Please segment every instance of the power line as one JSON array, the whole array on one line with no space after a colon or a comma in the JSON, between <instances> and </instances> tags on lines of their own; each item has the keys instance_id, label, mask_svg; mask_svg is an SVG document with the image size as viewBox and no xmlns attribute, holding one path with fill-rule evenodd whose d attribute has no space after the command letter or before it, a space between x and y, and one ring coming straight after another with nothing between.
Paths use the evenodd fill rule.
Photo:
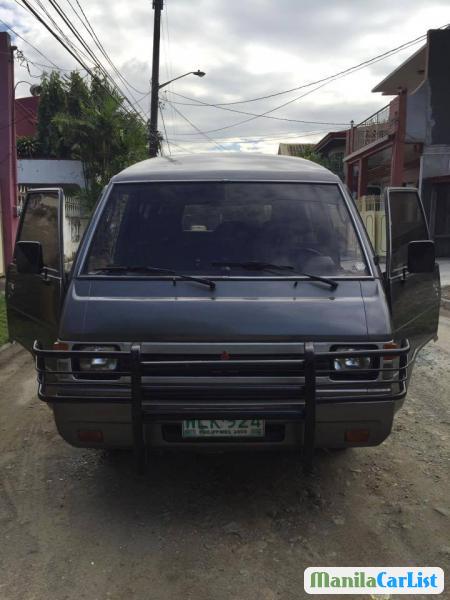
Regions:
<instances>
[{"instance_id":1,"label":"power line","mask_svg":"<svg viewBox=\"0 0 450 600\"><path fill-rule=\"evenodd\" d=\"M56 0L49 0L50 3L59 16L82 46L86 51L93 62L101 71L107 77L113 82L114 80L109 75L94 52L89 46L71 22L64 11L60 6ZM129 101L124 93L114 82L115 87L117 88L121 95ZM116 72L119 72L113 63L108 59L110 64L111 64ZM136 101L136 97L135 99L131 92L130 94L133 100ZM41 0L36 0L39 4Z\"/></svg>"},{"instance_id":2,"label":"power line","mask_svg":"<svg viewBox=\"0 0 450 600\"><path fill-rule=\"evenodd\" d=\"M45 20L27 0L22 0L23 4L28 10L51 34L69 53L76 61L79 64L86 70L93 79L99 79L88 65L84 62L75 49L74 50L67 44L70 42L64 33L62 34L63 40L48 24ZM95 64L96 64L109 82L111 82L114 90L130 104L132 109L136 116L143 120L141 115L135 110L130 101L121 91L113 80L100 64L97 60ZM114 95L107 85L105 88L112 97L114 97Z\"/></svg>"},{"instance_id":3,"label":"power line","mask_svg":"<svg viewBox=\"0 0 450 600\"><path fill-rule=\"evenodd\" d=\"M60 35L60 37L52 31L42 17L36 12L38 11L32 9L28 3L24 1L25 6L39 19L59 42L67 49L68 45L73 51L72 55L79 63L81 60L79 55L80 51L77 47L68 37L45 8L40 0L36 0L38 4L42 9ZM93 60L94 64L104 75L110 81L111 79L106 71L102 67L91 52L89 58ZM69 23L69 29L74 33L76 38L80 41L78 34ZM128 102L128 100L117 87L112 80L114 90L115 88ZM91 76L95 77L91 69L87 69ZM84 47L90 52L90 50L84 43ZM88 56L83 52L82 52L81 53L84 57ZM22 5L16 0L15 0L17 4ZM53 7L54 5L52 0L50 0ZM86 69L85 63L81 62L85 67ZM82 44L85 41L81 40Z\"/></svg>"},{"instance_id":4,"label":"power line","mask_svg":"<svg viewBox=\"0 0 450 600\"><path fill-rule=\"evenodd\" d=\"M164 64L167 76L167 81L172 81L175 76L173 71L170 36L169 17L169 0L165 0L165 11L161 14L162 32L162 38L165 49ZM169 105L172 117L170 124L173 133L175 133L175 127L174 123L177 119L176 114L172 106ZM168 84L166 89L172 91L173 89L173 82Z\"/></svg>"},{"instance_id":5,"label":"power line","mask_svg":"<svg viewBox=\"0 0 450 600\"><path fill-rule=\"evenodd\" d=\"M282 95L308 87L322 83L338 76L346 74L361 67L368 66L374 61L377 61L388 57L410 46L418 43L426 38L427 34L424 34L376 56L327 77L292 88L258 97L230 102L216 102L207 105L216 107L221 106L227 106L253 102L270 98ZM437 29L443 29L449 26L450 24L445 24ZM189 98L187 99L196 101L197 100Z\"/></svg>"},{"instance_id":6,"label":"power line","mask_svg":"<svg viewBox=\"0 0 450 600\"><path fill-rule=\"evenodd\" d=\"M336 74L332 76L316 81L321 84L305 93L264 112L261 114L247 113L252 115L250 118L219 128L206 131L205 133L215 133L227 129L236 127L252 121L259 118L266 117L270 114L295 102L302 98L311 94L320 89L332 81L344 77L352 72L362 69L369 65L384 59L389 55L394 54L405 48L417 43L425 38L426 34L414 39L386 52ZM222 105L214 104L213 107L225 109ZM314 84L307 84L301 87L309 87ZM189 133L180 133L180 135L193 135ZM185 98L199 102L195 99L189 98L185 96ZM440 28L447 27L445 25ZM262 97L257 99L264 99Z\"/></svg>"},{"instance_id":7,"label":"power line","mask_svg":"<svg viewBox=\"0 0 450 600\"><path fill-rule=\"evenodd\" d=\"M67 36L46 8L41 0L35 0L35 1L44 13L58 33L63 37L68 45L77 53L81 54L86 60L90 60L90 57L77 47L75 43ZM19 0L14 1L21 7Z\"/></svg>"},{"instance_id":8,"label":"power line","mask_svg":"<svg viewBox=\"0 0 450 600\"><path fill-rule=\"evenodd\" d=\"M4 21L0 18L0 22L4 24L7 28L10 31L16 36L26 43L27 44L53 65L56 69L61 70L66 70L66 69L62 69L57 65L48 57L43 53L35 46L32 44L21 35L18 33L12 28Z\"/></svg>"},{"instance_id":9,"label":"power line","mask_svg":"<svg viewBox=\"0 0 450 600\"><path fill-rule=\"evenodd\" d=\"M206 133L208 132L204 132L201 130L191 121L183 114L182 114L180 110L175 107L174 108L175 112L182 118L195 130L201 135L206 138L209 142L212 142L215 146L221 150L226 150Z\"/></svg>"},{"instance_id":10,"label":"power line","mask_svg":"<svg viewBox=\"0 0 450 600\"><path fill-rule=\"evenodd\" d=\"M77 5L79 8L84 19L81 18L70 0L66 0L72 9L72 10L84 27L108 63L127 88L128 90L132 89L139 94L146 94L134 87L120 72L109 56L103 45L97 35L83 9L79 1L75 0Z\"/></svg>"},{"instance_id":11,"label":"power line","mask_svg":"<svg viewBox=\"0 0 450 600\"><path fill-rule=\"evenodd\" d=\"M159 109L163 125L164 132L165 136L165 140L168 148L169 154L170 156L171 154L171 152L170 145L167 133L166 126L163 113L161 106L161 104L159 104Z\"/></svg>"},{"instance_id":12,"label":"power line","mask_svg":"<svg viewBox=\"0 0 450 600\"><path fill-rule=\"evenodd\" d=\"M245 143L254 143L268 141L290 141L295 144L295 140L305 137L310 137L316 135L328 133L328 128L319 130L300 132L290 135L284 135L282 134L273 136L269 134L265 135L234 136L230 137L219 138L221 143L232 143L236 142ZM187 143L206 143L197 137L196 139L190 139ZM177 140L176 136L174 139Z\"/></svg>"},{"instance_id":13,"label":"power line","mask_svg":"<svg viewBox=\"0 0 450 600\"><path fill-rule=\"evenodd\" d=\"M216 133L216 132L232 128L252 121L265 116L296 101L313 93L322 87L324 87L329 82L327 81L303 94L282 104L267 111L259 115L253 116L247 119L225 126L204 132L205 134L212 133ZM178 135L194 135L189 133L181 133Z\"/></svg>"},{"instance_id":14,"label":"power line","mask_svg":"<svg viewBox=\"0 0 450 600\"><path fill-rule=\"evenodd\" d=\"M179 144L174 142L171 139L171 145L177 147L175 148L179 148L185 152L189 154L196 154L196 152L194 152L186 148Z\"/></svg>"},{"instance_id":15,"label":"power line","mask_svg":"<svg viewBox=\"0 0 450 600\"><path fill-rule=\"evenodd\" d=\"M327 125L346 126L350 123L334 122L312 121L305 120L293 119L283 117L267 116L240 110L234 109L226 108L221 105L213 105L203 102L199 100L195 100L196 104L194 103L188 103L176 102L167 100L167 102L179 105L184 105L197 107L204 106L211 107L231 112L257 117L265 116L265 118L283 121L310 124ZM192 99L181 94L171 91L171 93L176 96L190 100Z\"/></svg>"}]
</instances>

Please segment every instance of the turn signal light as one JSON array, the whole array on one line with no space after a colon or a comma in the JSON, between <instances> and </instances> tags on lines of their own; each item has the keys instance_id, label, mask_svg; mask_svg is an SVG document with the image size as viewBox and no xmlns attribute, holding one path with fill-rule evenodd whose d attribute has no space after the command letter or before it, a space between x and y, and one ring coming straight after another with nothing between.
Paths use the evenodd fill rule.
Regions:
<instances>
[{"instance_id":1,"label":"turn signal light","mask_svg":"<svg viewBox=\"0 0 450 600\"><path fill-rule=\"evenodd\" d=\"M363 443L369 441L370 434L370 430L366 429L354 429L345 431L345 441L352 443Z\"/></svg>"},{"instance_id":2,"label":"turn signal light","mask_svg":"<svg viewBox=\"0 0 450 600\"><path fill-rule=\"evenodd\" d=\"M78 430L77 435L78 433L78 439L83 442L94 443L103 443L104 439L102 430Z\"/></svg>"},{"instance_id":3,"label":"turn signal light","mask_svg":"<svg viewBox=\"0 0 450 600\"><path fill-rule=\"evenodd\" d=\"M53 345L53 350L61 351L65 351L69 350L69 344L65 342L60 341L56 341Z\"/></svg>"},{"instance_id":4,"label":"turn signal light","mask_svg":"<svg viewBox=\"0 0 450 600\"><path fill-rule=\"evenodd\" d=\"M389 342L384 344L383 343L383 348L387 350L394 350L399 348L399 346L397 343L393 342ZM396 357L392 355L387 355L382 358L385 360L392 360Z\"/></svg>"}]
</instances>

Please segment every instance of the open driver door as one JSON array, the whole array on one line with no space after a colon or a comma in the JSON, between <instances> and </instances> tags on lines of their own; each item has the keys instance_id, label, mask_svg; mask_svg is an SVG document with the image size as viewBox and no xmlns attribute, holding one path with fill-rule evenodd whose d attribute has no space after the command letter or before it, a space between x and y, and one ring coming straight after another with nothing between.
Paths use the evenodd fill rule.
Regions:
<instances>
[{"instance_id":1,"label":"open driver door","mask_svg":"<svg viewBox=\"0 0 450 600\"><path fill-rule=\"evenodd\" d=\"M7 270L6 289L7 314L10 338L18 342L31 351L34 340L38 339L45 345L51 345L57 338L59 318L63 294L64 276L63 251L63 209L64 195L61 188L30 190L26 197L19 225L13 259Z\"/></svg>"}]
</instances>

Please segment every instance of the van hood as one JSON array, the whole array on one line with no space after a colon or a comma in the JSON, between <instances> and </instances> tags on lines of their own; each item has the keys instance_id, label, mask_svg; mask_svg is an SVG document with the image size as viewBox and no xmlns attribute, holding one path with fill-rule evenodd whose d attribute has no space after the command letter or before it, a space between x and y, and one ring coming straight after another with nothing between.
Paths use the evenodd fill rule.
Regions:
<instances>
[{"instance_id":1,"label":"van hood","mask_svg":"<svg viewBox=\"0 0 450 600\"><path fill-rule=\"evenodd\" d=\"M341 280L334 291L323 283L301 280L295 286L293 281L243 280L218 280L215 291L193 281L145 280L105 279L100 280L76 279L71 282L64 303L60 324L60 340L76 342L256 342L343 341L390 340L391 325L384 293L379 280Z\"/></svg>"}]
</instances>

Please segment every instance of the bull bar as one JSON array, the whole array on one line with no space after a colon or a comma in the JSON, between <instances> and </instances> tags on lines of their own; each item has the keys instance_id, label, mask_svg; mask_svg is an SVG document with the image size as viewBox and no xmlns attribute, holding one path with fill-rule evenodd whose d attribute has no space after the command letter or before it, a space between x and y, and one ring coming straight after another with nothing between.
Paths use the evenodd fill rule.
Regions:
<instances>
[{"instance_id":1,"label":"bull bar","mask_svg":"<svg viewBox=\"0 0 450 600\"><path fill-rule=\"evenodd\" d=\"M83 403L95 401L109 403L118 402L130 404L133 446L138 473L144 472L146 459L146 448L144 436L144 426L157 420L204 419L225 419L231 416L235 419L259 418L264 419L283 419L287 421L299 421L304 423L302 458L305 472L311 472L315 445L316 405L321 402L342 401L342 397L322 399L317 397L318 383L316 378L336 372L332 369L324 369L317 365L319 360L341 357L355 358L360 356L388 360L389 366L379 364L376 368L363 369L364 374L378 373L377 379L359 381L369 390L380 386L379 375L392 373L392 379L382 380L386 384L398 386L398 391L390 394L366 393L360 396L351 396L352 401L398 400L406 396L407 380L407 371L412 362L408 358L410 344L404 340L398 348L384 348L319 352L315 351L313 342L304 342L304 353L299 359L279 359L248 361L230 359L221 363L221 367L231 367L245 363L256 363L260 366L285 365L301 367L305 383L299 386L299 397L304 401L301 405L285 402L279 404L276 408L255 404L237 409L229 407L214 408L208 406L193 408L187 403L182 407L165 407L163 402L143 409L143 393L142 368L148 366L163 366L180 367L217 365L218 360L145 360L140 343L133 343L129 351L116 350L108 351L44 349L39 341L35 341L33 347L38 377L38 395L41 400L52 403L67 402ZM47 360L87 358L91 357L127 359L129 370L114 372L114 376L129 377L129 383L114 382L114 386L119 386L126 391L126 397L97 397L58 393L49 395L46 391L49 376L75 376L87 373L75 370L56 370L48 367ZM83 381L58 381L58 387L68 391L83 385ZM348 386L349 380L333 382L333 388ZM354 373L353 369L341 369L339 374ZM393 359L400 359L397 367L392 364ZM105 371L96 371L103 376Z\"/></svg>"}]
</instances>

